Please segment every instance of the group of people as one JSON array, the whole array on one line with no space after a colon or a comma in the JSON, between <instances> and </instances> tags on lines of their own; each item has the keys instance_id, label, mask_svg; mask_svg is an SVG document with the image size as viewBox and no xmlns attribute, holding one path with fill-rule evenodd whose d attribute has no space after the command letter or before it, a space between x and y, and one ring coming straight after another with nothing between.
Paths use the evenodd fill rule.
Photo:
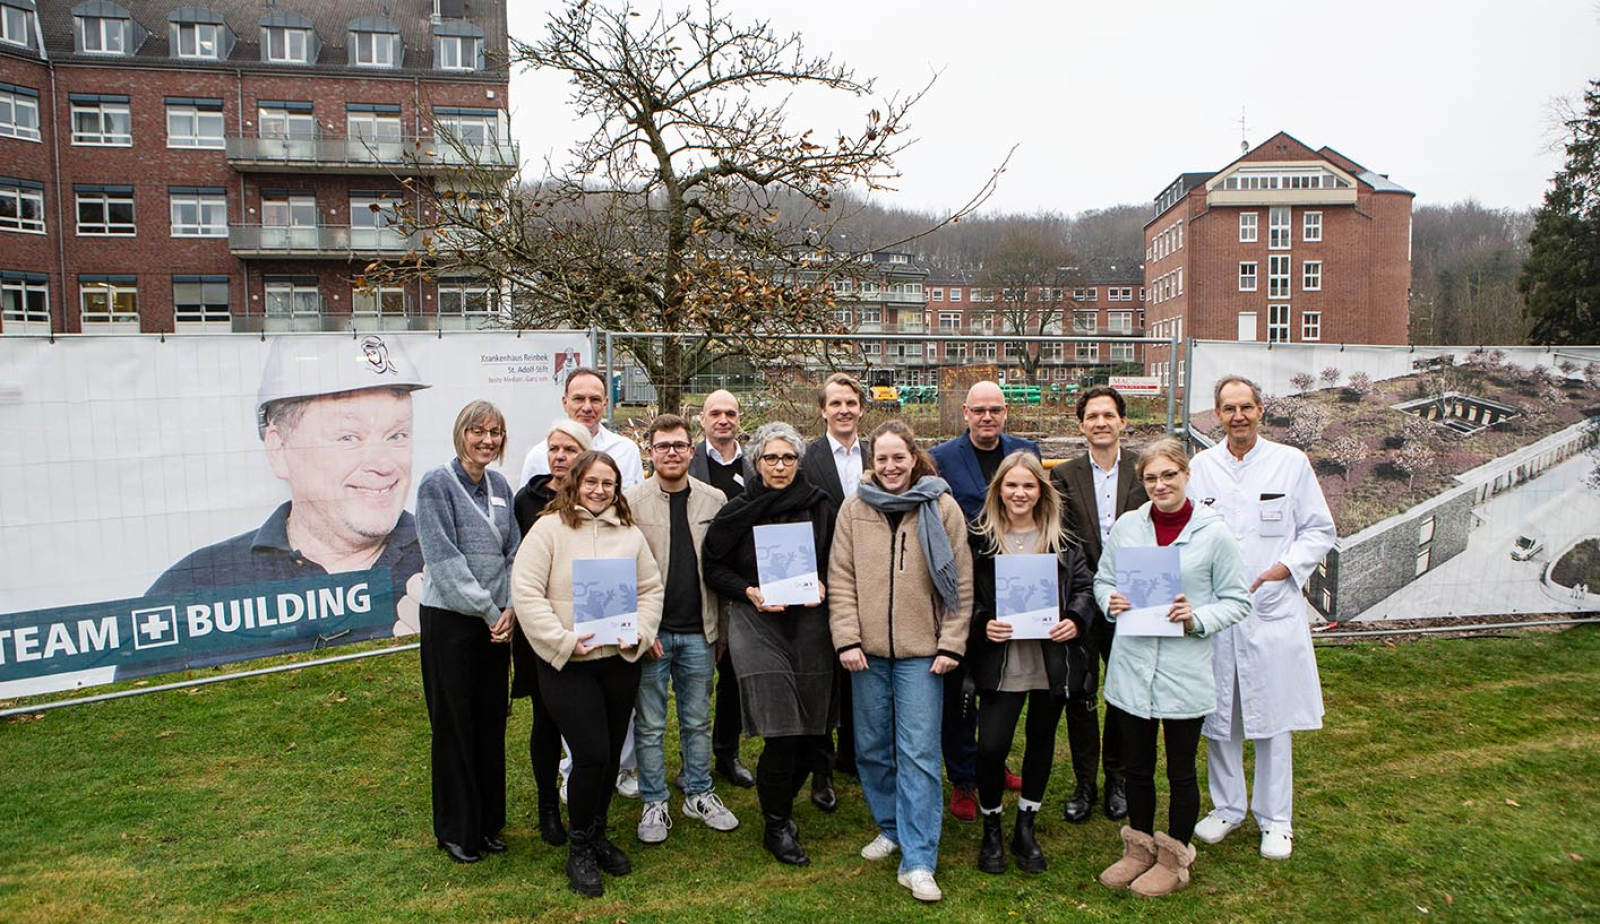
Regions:
<instances>
[{"instance_id":1,"label":"group of people","mask_svg":"<svg viewBox=\"0 0 1600 924\"><path fill-rule=\"evenodd\" d=\"M421 479L416 520L427 575L421 599L422 673L432 732L434 831L441 849L459 863L504 850L507 695L533 700L530 744L543 841L568 847L568 884L581 895L603 894L603 875L627 875L632 863L607 830L612 794L635 783L643 804L635 835L646 845L665 841L673 824L664 744L669 686L676 696L682 815L727 832L740 822L715 793L713 774L757 791L765 849L781 864L807 865L794 807L809 777L813 806L835 810L834 772L855 773L877 830L860 854L872 862L899 855L897 880L922 902L938 901L937 866L947 773L953 817L983 823L979 870L1041 872L1048 865L1035 833L1064 713L1075 781L1064 820L1087 821L1103 788L1106 815L1126 819L1122 855L1100 875L1105 885L1157 896L1187 885L1196 840L1215 843L1255 813L1267 858L1288 857L1292 841L1292 731L1319 727L1323 705L1299 590L1333 543L1333 522L1304 454L1260 437L1261 394L1247 378L1225 377L1215 389L1227 441L1190 459L1176 440L1163 439L1136 453L1121 444L1127 425L1124 397L1106 386L1085 390L1075 408L1089 451L1047 471L1036 444L1005 432L1005 395L995 382L973 384L963 405L966 433L926 451L906 423L891 419L862 439L863 387L848 374L831 375L817 392L825 435L809 443L790 423L765 423L741 443L737 399L721 390L705 399L698 443L688 420L664 413L647 427L648 479L635 444L603 427L607 388L599 373L583 367L568 375L561 419L531 451L516 490L495 470L507 443L505 417L486 401L467 404L455 422L456 458ZM575 570L592 558L632 561L636 603L632 635L598 638L575 618ZM1116 566L1125 549L1177 547L1181 592L1161 604L1162 635L1117 625L1132 608ZM816 559L815 593L798 604L763 593L757 534L775 524L801 524ZM997 583L1001 555L1029 554L1056 578L1047 627L1022 637L1003 613ZM1166 832L1154 827L1157 735L1164 735L1171 802ZM1196 757L1200 735L1208 737L1212 812L1200 820ZM1256 743L1255 794L1247 798L1241 752L1246 738ZM753 775L737 758L741 734L763 742ZM1019 722L1025 738L1020 778L1005 766ZM1008 844L1002 826L1005 790L1020 789ZM1096 704L1102 664L1107 706L1103 739Z\"/></svg>"}]
</instances>

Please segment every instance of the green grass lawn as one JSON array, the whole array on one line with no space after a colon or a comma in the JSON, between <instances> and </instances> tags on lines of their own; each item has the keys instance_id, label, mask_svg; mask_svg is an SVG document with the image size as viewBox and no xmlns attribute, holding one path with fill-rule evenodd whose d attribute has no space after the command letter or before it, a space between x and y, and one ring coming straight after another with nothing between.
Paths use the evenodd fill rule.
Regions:
<instances>
[{"instance_id":1,"label":"green grass lawn","mask_svg":"<svg viewBox=\"0 0 1600 924\"><path fill-rule=\"evenodd\" d=\"M867 864L856 852L874 833L857 785L843 777L838 814L824 817L805 802L796 813L812 866L781 868L760 848L760 816L751 790L721 790L744 826L722 835L678 814L668 843L647 850L632 839L639 803L618 798L612 828L635 861L633 876L607 881L605 898L583 901L564 888L564 851L537 843L526 753L527 705L519 701L507 751L512 767L510 853L467 868L452 864L434 847L429 818L428 734L415 652L65 710L0 725L0 922L372 921L376 922L603 921L1232 921L1592 921L1600 917L1600 825L1594 820L1600 787L1600 635L1585 627L1558 634L1319 649L1329 713L1325 730L1298 738L1296 850L1288 863L1262 861L1253 822L1216 847L1201 846L1191 889L1154 902L1103 889L1094 878L1119 852L1115 826L1098 815L1084 826L1068 826L1058 813L1071 784L1063 734L1040 834L1051 868L1040 876L987 876L974 870L979 828L947 821L941 855L942 905L920 909L893 880L894 863Z\"/></svg>"}]
</instances>

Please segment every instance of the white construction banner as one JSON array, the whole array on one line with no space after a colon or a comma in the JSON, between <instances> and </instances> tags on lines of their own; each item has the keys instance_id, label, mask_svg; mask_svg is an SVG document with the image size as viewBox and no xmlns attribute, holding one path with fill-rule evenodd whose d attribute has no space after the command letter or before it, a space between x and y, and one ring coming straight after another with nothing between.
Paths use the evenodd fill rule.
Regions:
<instances>
[{"instance_id":1,"label":"white construction banner","mask_svg":"<svg viewBox=\"0 0 1600 924\"><path fill-rule=\"evenodd\" d=\"M476 398L493 402L507 418L508 441L502 471L514 483L524 455L558 415L565 373L594 359L584 333L388 333L356 334L0 338L0 659L0 697L28 695L416 631L423 565L413 512L420 473L455 457L452 429L460 408Z\"/></svg>"}]
</instances>

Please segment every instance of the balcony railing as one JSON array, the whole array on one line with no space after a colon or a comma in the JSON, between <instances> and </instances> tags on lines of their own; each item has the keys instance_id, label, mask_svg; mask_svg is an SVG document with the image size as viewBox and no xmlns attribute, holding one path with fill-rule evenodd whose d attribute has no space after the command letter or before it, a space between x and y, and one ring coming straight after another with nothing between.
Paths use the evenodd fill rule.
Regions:
<instances>
[{"instance_id":1,"label":"balcony railing","mask_svg":"<svg viewBox=\"0 0 1600 924\"><path fill-rule=\"evenodd\" d=\"M515 171L519 163L517 146L509 142L478 144L455 143L435 138L278 138L250 136L232 136L226 139L226 155L230 164L241 171L258 170L277 172L344 172L385 174L398 171L435 172L473 165L498 173Z\"/></svg>"},{"instance_id":2,"label":"balcony railing","mask_svg":"<svg viewBox=\"0 0 1600 924\"><path fill-rule=\"evenodd\" d=\"M269 257L288 256L335 259L356 256L380 256L405 254L420 242L420 234L407 234L395 229L328 225L294 226L232 225L229 229L229 248L238 257Z\"/></svg>"}]
</instances>

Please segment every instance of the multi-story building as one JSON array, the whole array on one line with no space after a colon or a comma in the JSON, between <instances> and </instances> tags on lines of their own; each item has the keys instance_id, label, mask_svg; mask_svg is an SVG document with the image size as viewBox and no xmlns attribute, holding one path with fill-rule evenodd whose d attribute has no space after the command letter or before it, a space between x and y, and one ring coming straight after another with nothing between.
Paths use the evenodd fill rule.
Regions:
<instances>
[{"instance_id":1,"label":"multi-story building","mask_svg":"<svg viewBox=\"0 0 1600 924\"><path fill-rule=\"evenodd\" d=\"M428 219L419 187L460 182L461 165L470 161L508 178L518 162L509 140L506 70L486 66L508 49L504 0L278 0L268 3L222 0L0 0L0 331L73 333L465 327L493 308L487 282L467 277L361 292L358 278L370 263L404 256L416 243L391 225L402 214Z\"/></svg>"},{"instance_id":2,"label":"multi-story building","mask_svg":"<svg viewBox=\"0 0 1600 924\"><path fill-rule=\"evenodd\" d=\"M1412 192L1328 147L1314 150L1281 131L1216 173L1182 173L1156 197L1152 217L1145 227L1148 326L1153 337L1298 342L1405 344L1408 330ZM1167 348L1151 347L1145 361L1149 373L1182 381L1181 357L1171 357Z\"/></svg>"},{"instance_id":3,"label":"multi-story building","mask_svg":"<svg viewBox=\"0 0 1600 924\"><path fill-rule=\"evenodd\" d=\"M878 251L863 255L861 270L833 282L836 299L835 319L844 329L874 335L859 342L868 369L889 369L898 381L913 384L936 383L936 350L922 338L929 332L925 284L929 271L904 252ZM906 334L905 339L887 339L884 334Z\"/></svg>"}]
</instances>

